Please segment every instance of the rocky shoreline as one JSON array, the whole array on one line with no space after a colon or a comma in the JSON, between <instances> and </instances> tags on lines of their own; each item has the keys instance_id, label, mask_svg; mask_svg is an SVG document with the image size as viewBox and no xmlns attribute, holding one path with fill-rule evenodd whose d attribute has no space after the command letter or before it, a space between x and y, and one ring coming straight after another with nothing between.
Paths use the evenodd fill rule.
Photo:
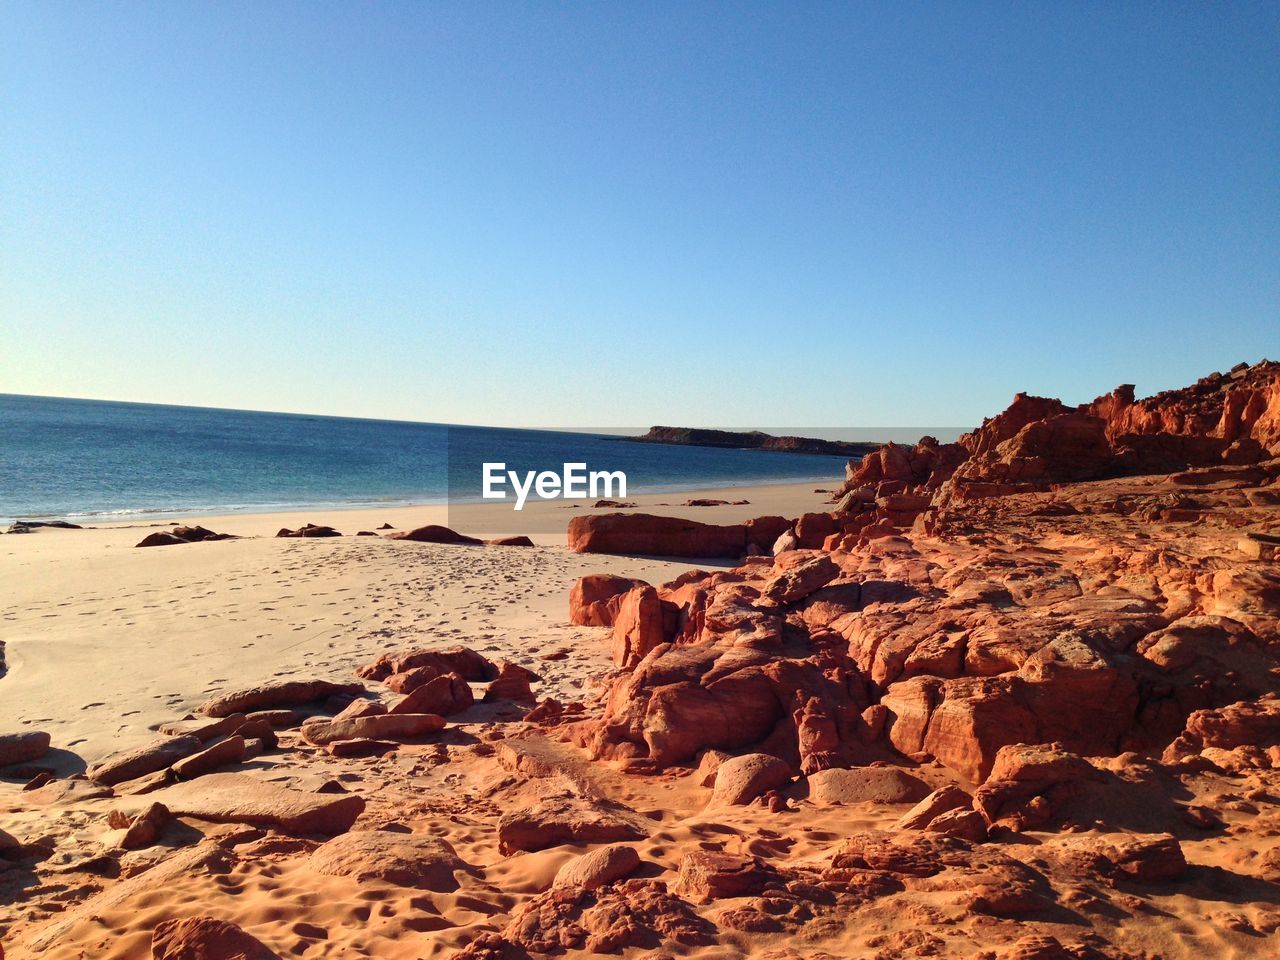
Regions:
<instances>
[{"instance_id":1,"label":"rocky shoreline","mask_svg":"<svg viewBox=\"0 0 1280 960\"><path fill-rule=\"evenodd\" d=\"M828 509L726 525L633 512L574 516L568 527L569 554L723 558L663 582L617 572L581 575L566 598L574 642L489 658L467 632L395 645L334 681L287 668L271 682L223 690L157 729L155 739L67 775L41 761L54 744L38 730L0 737L0 775L13 785L0 808L0 938L8 957L445 957L472 960L611 954L809 960L938 956L1011 960L1260 956L1280 930L1280 365L1263 361L1139 402L1125 386L1080 408L1026 395L955 444L886 445L851 464ZM539 564L564 551L484 547L436 526L426 542L404 535L281 543L279 549L473 551L493 572L512 554ZM177 554L236 546L198 542Z\"/></svg>"}]
</instances>

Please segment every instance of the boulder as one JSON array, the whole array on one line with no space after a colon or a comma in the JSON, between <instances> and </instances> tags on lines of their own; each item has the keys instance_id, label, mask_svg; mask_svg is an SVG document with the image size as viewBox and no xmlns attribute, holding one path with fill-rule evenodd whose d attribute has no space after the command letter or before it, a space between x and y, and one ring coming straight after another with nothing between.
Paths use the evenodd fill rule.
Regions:
<instances>
[{"instance_id":1,"label":"boulder","mask_svg":"<svg viewBox=\"0 0 1280 960\"><path fill-rule=\"evenodd\" d=\"M865 876L866 870L882 875L880 880L890 891L903 885L934 895L945 895L950 902L964 910L1001 917L1018 917L1044 910L1051 904L1052 890L1042 875L1027 865L999 851L944 834L913 831L894 833L871 831L851 835L832 857L828 877Z\"/></svg>"},{"instance_id":2,"label":"boulder","mask_svg":"<svg viewBox=\"0 0 1280 960\"><path fill-rule=\"evenodd\" d=\"M545 799L530 807L505 813L498 822L499 849L505 856L517 851L536 851L567 843L609 843L639 840L649 836L650 828L647 821L630 809L608 800L578 796L561 796Z\"/></svg>"},{"instance_id":3,"label":"boulder","mask_svg":"<svg viewBox=\"0 0 1280 960\"><path fill-rule=\"evenodd\" d=\"M596 626L612 626L623 596L634 587L647 586L643 581L609 574L593 574L581 577L574 583L569 596L569 610L570 622L577 625Z\"/></svg>"},{"instance_id":4,"label":"boulder","mask_svg":"<svg viewBox=\"0 0 1280 960\"><path fill-rule=\"evenodd\" d=\"M275 749L278 745L278 739L274 727L265 719L247 719L235 729L236 734L244 739L246 744L246 755L248 755L251 743L255 741L260 743L262 749Z\"/></svg>"},{"instance_id":5,"label":"boulder","mask_svg":"<svg viewBox=\"0 0 1280 960\"><path fill-rule=\"evenodd\" d=\"M633 878L593 890L554 886L517 906L501 935L481 934L465 950L454 955L453 960L491 960L557 953L568 950L585 957L627 953L632 954L658 943L676 944L686 948L712 944L712 925L695 914L684 899L671 894L661 880Z\"/></svg>"},{"instance_id":6,"label":"boulder","mask_svg":"<svg viewBox=\"0 0 1280 960\"><path fill-rule=\"evenodd\" d=\"M746 528L740 524L721 526L673 517L656 516L648 514L612 513L578 516L571 519L568 526L568 545L573 552L675 557L706 558L720 557L739 558L747 552Z\"/></svg>"},{"instance_id":7,"label":"boulder","mask_svg":"<svg viewBox=\"0 0 1280 960\"><path fill-rule=\"evenodd\" d=\"M794 530L799 548L816 550L821 548L825 539L832 534L838 531L837 522L831 513L810 512L802 515L795 523Z\"/></svg>"},{"instance_id":8,"label":"boulder","mask_svg":"<svg viewBox=\"0 0 1280 960\"><path fill-rule=\"evenodd\" d=\"M303 834L333 834L345 832L364 809L365 801L357 795L308 793L287 788L240 773L212 773L193 780L166 787L145 797L120 799L120 806L126 812L143 809L154 802L162 803L173 815L217 822L242 823L275 828L288 832Z\"/></svg>"},{"instance_id":9,"label":"boulder","mask_svg":"<svg viewBox=\"0 0 1280 960\"><path fill-rule=\"evenodd\" d=\"M625 669L633 668L653 649L669 640L675 631L676 609L674 605L662 600L653 586L642 585L631 588L621 598L614 617L612 640L612 658L615 665Z\"/></svg>"},{"instance_id":10,"label":"boulder","mask_svg":"<svg viewBox=\"0 0 1280 960\"><path fill-rule=\"evenodd\" d=\"M226 765L239 762L245 758L246 740L238 735L233 735L197 753L185 757L172 764L170 769L178 779L191 779Z\"/></svg>"},{"instance_id":11,"label":"boulder","mask_svg":"<svg viewBox=\"0 0 1280 960\"><path fill-rule=\"evenodd\" d=\"M146 536L135 546L140 547L147 547L235 539L233 535L222 533L216 533L200 526L177 526L170 532L155 532Z\"/></svg>"},{"instance_id":12,"label":"boulder","mask_svg":"<svg viewBox=\"0 0 1280 960\"><path fill-rule=\"evenodd\" d=\"M1179 880L1185 875L1188 866L1177 838L1167 835L1106 836L1072 836L1058 839L1049 854L1079 874L1098 876L1115 882L1142 883L1165 883Z\"/></svg>"},{"instance_id":13,"label":"boulder","mask_svg":"<svg viewBox=\"0 0 1280 960\"><path fill-rule=\"evenodd\" d=\"M459 885L454 873L467 868L449 843L440 838L376 830L364 830L343 834L325 842L312 853L309 863L311 869L324 875L348 877L361 884L377 881L398 886L447 893L456 890Z\"/></svg>"},{"instance_id":14,"label":"boulder","mask_svg":"<svg viewBox=\"0 0 1280 960\"><path fill-rule=\"evenodd\" d=\"M763 516L747 520L744 524L748 549L753 548L760 554L768 554L773 552L773 546L782 536L790 531L793 524L792 520L779 516Z\"/></svg>"},{"instance_id":15,"label":"boulder","mask_svg":"<svg viewBox=\"0 0 1280 960\"><path fill-rule=\"evenodd\" d=\"M791 767L785 762L774 756L756 753L734 757L723 762L717 769L710 805L716 807L748 804L767 791L774 790L791 781Z\"/></svg>"},{"instance_id":16,"label":"boulder","mask_svg":"<svg viewBox=\"0 0 1280 960\"><path fill-rule=\"evenodd\" d=\"M493 679L497 673L496 667L482 655L462 645L440 648L423 648L384 654L358 671L358 676L367 680L384 681L396 674L429 666L435 672L432 676L453 672L472 682L483 682Z\"/></svg>"},{"instance_id":17,"label":"boulder","mask_svg":"<svg viewBox=\"0 0 1280 960\"><path fill-rule=\"evenodd\" d=\"M1105 850L1105 855L1112 865L1113 875L1141 883L1161 883L1179 880L1185 873L1188 866L1179 842L1174 836L1165 835L1155 837L1137 836L1114 842Z\"/></svg>"},{"instance_id":18,"label":"boulder","mask_svg":"<svg viewBox=\"0 0 1280 960\"><path fill-rule=\"evenodd\" d=\"M1271 760L1270 754L1280 755L1280 697L1270 693L1255 700L1241 701L1217 708L1194 711L1188 716L1182 733L1166 747L1162 759L1168 765L1182 762L1203 755L1216 765L1233 772L1242 772L1257 768L1269 769L1280 765Z\"/></svg>"},{"instance_id":19,"label":"boulder","mask_svg":"<svg viewBox=\"0 0 1280 960\"><path fill-rule=\"evenodd\" d=\"M428 543L459 545L478 545L483 544L483 540L460 534L447 527L438 525L428 525L405 532L389 535L389 539Z\"/></svg>"},{"instance_id":20,"label":"boulder","mask_svg":"<svg viewBox=\"0 0 1280 960\"><path fill-rule=\"evenodd\" d=\"M361 684L340 684L322 680L290 680L269 682L245 689L218 694L197 707L199 713L215 718L258 710L292 707L323 700L336 694L358 695L365 692Z\"/></svg>"},{"instance_id":21,"label":"boulder","mask_svg":"<svg viewBox=\"0 0 1280 960\"><path fill-rule=\"evenodd\" d=\"M139 542L135 546L140 548L170 545L178 545L188 542L168 532L158 531L147 535Z\"/></svg>"},{"instance_id":22,"label":"boulder","mask_svg":"<svg viewBox=\"0 0 1280 960\"><path fill-rule=\"evenodd\" d=\"M408 694L427 683L443 675L439 667L432 664L426 664L391 674L384 682L386 687L396 693Z\"/></svg>"},{"instance_id":23,"label":"boulder","mask_svg":"<svg viewBox=\"0 0 1280 960\"><path fill-rule=\"evenodd\" d=\"M5 766L30 762L42 758L48 751L52 740L48 733L40 731L31 731L22 733L0 734L0 766Z\"/></svg>"},{"instance_id":24,"label":"boulder","mask_svg":"<svg viewBox=\"0 0 1280 960\"><path fill-rule=\"evenodd\" d=\"M696 850L686 854L682 859L674 892L696 903L706 903L722 899L760 895L766 885L778 877L759 858L713 851Z\"/></svg>"},{"instance_id":25,"label":"boulder","mask_svg":"<svg viewBox=\"0 0 1280 960\"><path fill-rule=\"evenodd\" d=\"M341 537L341 533L332 527L312 524L308 523L294 530L283 528L278 531L276 537L281 538L291 537L298 538L312 538Z\"/></svg>"},{"instance_id":26,"label":"boulder","mask_svg":"<svg viewBox=\"0 0 1280 960\"><path fill-rule=\"evenodd\" d=\"M156 740L139 747L112 755L88 766L86 776L97 783L110 786L163 770L180 760L203 749L203 743L195 737L183 736Z\"/></svg>"},{"instance_id":27,"label":"boulder","mask_svg":"<svg viewBox=\"0 0 1280 960\"><path fill-rule=\"evenodd\" d=\"M795 550L799 547L799 540L789 528L778 535L770 548L770 552L775 556Z\"/></svg>"},{"instance_id":28,"label":"boulder","mask_svg":"<svg viewBox=\"0 0 1280 960\"><path fill-rule=\"evenodd\" d=\"M1237 549L1247 558L1252 560L1269 561L1276 560L1280 555L1280 536L1256 532L1246 532L1237 542Z\"/></svg>"},{"instance_id":29,"label":"boulder","mask_svg":"<svg viewBox=\"0 0 1280 960\"><path fill-rule=\"evenodd\" d=\"M738 751L764 740L776 730L798 752L802 771L847 764L853 751L851 720L866 705L853 702L863 694L851 664L828 647L832 661L824 666L816 659L804 659L801 649L783 650L782 619L731 596L721 602L696 607L677 642L653 650L634 670L615 679L607 695L604 715L569 728L571 737L598 758L624 759L643 758L659 768L691 760L707 749Z\"/></svg>"},{"instance_id":30,"label":"boulder","mask_svg":"<svg viewBox=\"0 0 1280 960\"><path fill-rule=\"evenodd\" d=\"M390 714L437 714L441 716L449 716L467 710L474 702L474 696L467 681L453 671L438 676L413 690L402 700L391 708Z\"/></svg>"},{"instance_id":31,"label":"boulder","mask_svg":"<svg viewBox=\"0 0 1280 960\"><path fill-rule=\"evenodd\" d=\"M518 547L535 547L534 543L528 536L522 535L513 535L489 539L484 541L485 545L495 546Z\"/></svg>"},{"instance_id":32,"label":"boulder","mask_svg":"<svg viewBox=\"0 0 1280 960\"><path fill-rule=\"evenodd\" d=\"M355 738L351 739L332 741L326 745L326 751L332 756L341 758L348 757L361 757L384 754L396 750L401 745L397 741L370 739L372 738Z\"/></svg>"},{"instance_id":33,"label":"boulder","mask_svg":"<svg viewBox=\"0 0 1280 960\"><path fill-rule=\"evenodd\" d=\"M887 804L914 803L929 794L929 787L925 782L897 767L856 767L845 769L836 768L817 771L808 776L809 800L813 803L822 806L864 803Z\"/></svg>"},{"instance_id":34,"label":"boulder","mask_svg":"<svg viewBox=\"0 0 1280 960\"><path fill-rule=\"evenodd\" d=\"M921 800L901 817L894 826L897 830L922 830L937 817L952 810L966 810L972 808L972 797L962 789L953 785L948 785L934 791Z\"/></svg>"},{"instance_id":35,"label":"boulder","mask_svg":"<svg viewBox=\"0 0 1280 960\"><path fill-rule=\"evenodd\" d=\"M386 704L379 700L359 698L353 700L345 707L333 716L333 721L345 721L363 717L383 715L389 712ZM400 711L404 712L425 712L423 711Z\"/></svg>"},{"instance_id":36,"label":"boulder","mask_svg":"<svg viewBox=\"0 0 1280 960\"><path fill-rule=\"evenodd\" d=\"M973 806L991 826L1000 821L1016 830L1046 825L1052 816L1055 801L1061 797L1070 798L1084 782L1103 780L1102 773L1085 760L1063 749L1060 744L1025 745L1018 744L1002 747L998 752L989 777L974 794Z\"/></svg>"},{"instance_id":37,"label":"boulder","mask_svg":"<svg viewBox=\"0 0 1280 960\"><path fill-rule=\"evenodd\" d=\"M310 719L302 725L301 732L303 739L314 746L324 746L335 741L365 738L370 739L384 739L400 741L420 737L443 729L447 722L442 716L430 714L388 713L341 720L334 720L318 717Z\"/></svg>"},{"instance_id":38,"label":"boulder","mask_svg":"<svg viewBox=\"0 0 1280 960\"><path fill-rule=\"evenodd\" d=\"M558 871L553 882L553 886L585 890L593 890L615 882L627 876L640 865L640 856L633 847L623 844L611 844L596 849L566 862Z\"/></svg>"},{"instance_id":39,"label":"boulder","mask_svg":"<svg viewBox=\"0 0 1280 960\"><path fill-rule=\"evenodd\" d=\"M538 679L536 674L514 663L503 661L499 666L498 675L487 687L483 698L485 702L507 700L532 703L536 699L531 690L530 683Z\"/></svg>"},{"instance_id":40,"label":"boulder","mask_svg":"<svg viewBox=\"0 0 1280 960\"><path fill-rule=\"evenodd\" d=\"M213 718L198 717L162 723L158 728L159 732L171 736L193 736L205 742L232 734L248 719L244 713L233 713L223 717Z\"/></svg>"},{"instance_id":41,"label":"boulder","mask_svg":"<svg viewBox=\"0 0 1280 960\"><path fill-rule=\"evenodd\" d=\"M986 841L988 834L987 824L983 816L975 810L953 809L942 813L935 817L923 828L926 832L937 833L977 843Z\"/></svg>"},{"instance_id":42,"label":"boulder","mask_svg":"<svg viewBox=\"0 0 1280 960\"><path fill-rule=\"evenodd\" d=\"M945 679L924 675L893 683L880 700L888 712L886 730L893 746L911 759L935 758L973 783L985 781L999 749L1011 744L1062 741L1075 753L1114 754L1135 726L1139 703L1138 686L1131 674L1118 670L1093 651L1076 656L1083 645L1069 638L1053 641L1025 660L1017 675L965 676ZM969 642L969 656L976 655L975 643ZM1088 711L1079 709L1080 702L1092 704Z\"/></svg>"},{"instance_id":43,"label":"boulder","mask_svg":"<svg viewBox=\"0 0 1280 960\"><path fill-rule=\"evenodd\" d=\"M150 846L156 842L162 830L173 819L170 812L162 803L153 803L132 817L118 810L111 811L108 818L109 824L117 832L107 845L125 850L134 850Z\"/></svg>"},{"instance_id":44,"label":"boulder","mask_svg":"<svg viewBox=\"0 0 1280 960\"><path fill-rule=\"evenodd\" d=\"M781 570L767 581L761 590L761 599L775 606L784 606L798 602L826 585L840 575L840 569L825 555L817 555L805 559L799 563Z\"/></svg>"}]
</instances>

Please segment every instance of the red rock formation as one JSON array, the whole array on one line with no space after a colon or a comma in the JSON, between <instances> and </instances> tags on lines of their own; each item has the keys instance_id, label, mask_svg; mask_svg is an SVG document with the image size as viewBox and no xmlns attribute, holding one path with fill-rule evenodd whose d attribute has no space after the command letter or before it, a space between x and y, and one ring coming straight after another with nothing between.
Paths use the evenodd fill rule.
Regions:
<instances>
[{"instance_id":1,"label":"red rock formation","mask_svg":"<svg viewBox=\"0 0 1280 960\"><path fill-rule=\"evenodd\" d=\"M292 537L299 538L315 538L338 537L343 535L331 526L316 525L308 523L303 525L295 530L291 530L282 527L275 536L282 538Z\"/></svg>"},{"instance_id":2,"label":"red rock formation","mask_svg":"<svg viewBox=\"0 0 1280 960\"><path fill-rule=\"evenodd\" d=\"M521 547L531 547L535 546L534 542L527 536L523 535L512 535L488 539L483 542L487 545L494 546Z\"/></svg>"},{"instance_id":3,"label":"red rock formation","mask_svg":"<svg viewBox=\"0 0 1280 960\"><path fill-rule=\"evenodd\" d=\"M727 557L736 559L746 554L747 530L742 524L722 526L677 518L642 514L611 513L573 517L568 526L568 546L575 552L703 558Z\"/></svg>"},{"instance_id":4,"label":"red rock formation","mask_svg":"<svg viewBox=\"0 0 1280 960\"><path fill-rule=\"evenodd\" d=\"M467 681L457 673L450 672L440 675L414 689L401 701L391 708L390 713L433 714L450 716L468 709L474 702L474 696Z\"/></svg>"},{"instance_id":5,"label":"red rock formation","mask_svg":"<svg viewBox=\"0 0 1280 960\"><path fill-rule=\"evenodd\" d=\"M924 485L933 488L941 484L970 453L959 444L940 444L935 438L925 436L912 449L891 443L864 457L856 468L851 460L847 473L846 492L867 487L874 489L884 481L899 482L912 486Z\"/></svg>"},{"instance_id":6,"label":"red rock formation","mask_svg":"<svg viewBox=\"0 0 1280 960\"><path fill-rule=\"evenodd\" d=\"M496 676L497 668L483 656L461 644L443 648L422 648L383 654L356 672L363 680L386 681L393 675L421 668L429 668L435 671L432 676L454 672L469 681L480 682L491 680Z\"/></svg>"},{"instance_id":7,"label":"red rock formation","mask_svg":"<svg viewBox=\"0 0 1280 960\"><path fill-rule=\"evenodd\" d=\"M361 830L340 835L324 843L312 853L309 863L310 869L325 875L349 877L360 883L379 881L400 886L440 892L453 892L459 885L455 875L469 868L447 841L434 837L374 830Z\"/></svg>"},{"instance_id":8,"label":"red rock formation","mask_svg":"<svg viewBox=\"0 0 1280 960\"><path fill-rule=\"evenodd\" d=\"M485 543L482 540L458 533L450 528L439 525L427 525L410 531L388 535L389 539L428 543L459 545L479 545ZM530 543L518 545L533 545Z\"/></svg>"},{"instance_id":9,"label":"red rock formation","mask_svg":"<svg viewBox=\"0 0 1280 960\"><path fill-rule=\"evenodd\" d=\"M749 804L764 793L785 785L791 778L790 766L785 762L767 754L745 754L725 761L717 768L710 805L714 807Z\"/></svg>"},{"instance_id":10,"label":"red rock formation","mask_svg":"<svg viewBox=\"0 0 1280 960\"><path fill-rule=\"evenodd\" d=\"M191 527L185 526L178 526L167 532L155 532L147 536L135 546L143 547L235 539L234 535L222 533L216 533L200 526Z\"/></svg>"},{"instance_id":11,"label":"red rock formation","mask_svg":"<svg viewBox=\"0 0 1280 960\"><path fill-rule=\"evenodd\" d=\"M931 530L881 537L839 552L788 551L771 559L754 558L734 570L685 574L678 582L627 594L653 606L647 619L632 614L614 630L629 639L617 661L627 672L614 679L598 716L561 728L595 755L658 768L694 760L705 750L765 752L781 757L805 773L896 752L914 760L936 759L975 785L987 779L1003 747L1056 742L1072 754L1112 756L1128 750L1159 751L1181 731L1189 714L1280 690L1280 579L1267 562L1206 545L1181 552L1178 537L1154 546L1124 540L1137 516L1153 516L1151 523L1178 522L1160 506L1185 479L1174 477L1063 486L1052 494L954 503L939 513ZM1197 485L1196 513L1208 522L1222 512L1227 546L1234 544L1239 526L1275 508L1255 484L1272 484L1279 463L1247 468L1213 468L1236 488L1218 491L1212 482ZM1223 761L1228 766L1271 764L1265 748ZM1038 815L1038 792L1027 797L1015 822L1028 823ZM977 836L973 818L956 817L940 827ZM674 621L656 614L661 602L675 607ZM993 821L1012 818L991 807Z\"/></svg>"},{"instance_id":12,"label":"red rock formation","mask_svg":"<svg viewBox=\"0 0 1280 960\"><path fill-rule=\"evenodd\" d=\"M594 574L579 578L570 591L569 602L570 622L578 625L601 626L612 626L624 595L634 587L645 586L644 581L608 574Z\"/></svg>"},{"instance_id":13,"label":"red rock formation","mask_svg":"<svg viewBox=\"0 0 1280 960\"><path fill-rule=\"evenodd\" d=\"M538 679L537 675L531 671L508 661L504 661L499 664L498 674L486 689L483 700L489 702L500 700L507 700L533 703L536 698L532 692L530 684Z\"/></svg>"},{"instance_id":14,"label":"red rock formation","mask_svg":"<svg viewBox=\"0 0 1280 960\"><path fill-rule=\"evenodd\" d=\"M304 723L301 729L302 736L308 743L321 746L341 740L358 739L383 739L399 741L416 738L443 729L445 722L443 717L432 714L385 713L339 720L320 717L313 718Z\"/></svg>"},{"instance_id":15,"label":"red rock formation","mask_svg":"<svg viewBox=\"0 0 1280 960\"><path fill-rule=\"evenodd\" d=\"M632 668L653 650L669 640L675 633L678 611L674 604L662 599L652 585L635 586L622 596L613 625L612 657L616 666Z\"/></svg>"},{"instance_id":16,"label":"red rock formation","mask_svg":"<svg viewBox=\"0 0 1280 960\"><path fill-rule=\"evenodd\" d=\"M277 954L233 923L211 917L204 916L162 921L156 928L152 937L151 952L153 960L218 960L236 958L240 960L280 960Z\"/></svg>"},{"instance_id":17,"label":"red rock formation","mask_svg":"<svg viewBox=\"0 0 1280 960\"><path fill-rule=\"evenodd\" d=\"M499 849L506 855L518 850L535 851L565 843L609 843L643 839L649 835L650 826L641 816L620 804L603 799L578 796L558 796L548 798L528 808L509 812L502 817L498 824Z\"/></svg>"},{"instance_id":18,"label":"red rock formation","mask_svg":"<svg viewBox=\"0 0 1280 960\"><path fill-rule=\"evenodd\" d=\"M46 754L50 747L51 739L48 733L41 731L32 731L28 732L0 735L0 766L25 763L38 759Z\"/></svg>"},{"instance_id":19,"label":"red rock formation","mask_svg":"<svg viewBox=\"0 0 1280 960\"><path fill-rule=\"evenodd\" d=\"M1252 769L1280 769L1280 698L1273 693L1256 700L1239 702L1215 709L1198 710L1189 716L1184 730L1165 750L1163 758L1166 763L1183 763L1197 756L1225 770L1243 772Z\"/></svg>"},{"instance_id":20,"label":"red rock formation","mask_svg":"<svg viewBox=\"0 0 1280 960\"><path fill-rule=\"evenodd\" d=\"M241 690L218 694L203 703L196 709L205 716L217 718L249 711L294 706L319 701L337 694L355 695L365 691L360 684L339 684L322 680L291 680L272 682Z\"/></svg>"},{"instance_id":21,"label":"red rock formation","mask_svg":"<svg viewBox=\"0 0 1280 960\"><path fill-rule=\"evenodd\" d=\"M500 937L491 938L480 953L469 948L454 955L453 960L550 953L577 949L589 956L619 953L627 948L663 942L689 947L708 944L711 925L694 913L687 902L669 892L661 881L635 879L597 890L557 886L533 898L518 909ZM508 954L502 949L507 944L515 945L520 953Z\"/></svg>"},{"instance_id":22,"label":"red rock formation","mask_svg":"<svg viewBox=\"0 0 1280 960\"><path fill-rule=\"evenodd\" d=\"M635 848L624 844L610 844L591 851L567 863L558 870L552 886L571 889L594 890L613 883L627 876L639 867L641 860Z\"/></svg>"},{"instance_id":23,"label":"red rock formation","mask_svg":"<svg viewBox=\"0 0 1280 960\"><path fill-rule=\"evenodd\" d=\"M942 445L927 437L911 450L890 443L849 468L837 513L855 513L855 507L885 494L885 483L898 483L928 491L943 489L942 503L956 497L985 497L1045 488L1051 484L1090 479L1169 472L1224 463L1249 464L1280 453L1280 363L1264 361L1253 366L1242 364L1225 375L1217 373L1190 386L1135 402L1133 385L1124 385L1090 403L1071 408L1057 400L1018 393L1009 408L954 444Z\"/></svg>"},{"instance_id":24,"label":"red rock formation","mask_svg":"<svg viewBox=\"0 0 1280 960\"><path fill-rule=\"evenodd\" d=\"M599 757L644 758L660 767L690 759L705 748L738 749L760 742L777 731L777 745L794 764L816 769L838 763L837 757L858 751L856 731L867 699L857 670L840 648L839 637L812 639L795 609L837 571L819 554L796 553L779 559L784 568L817 570L818 575L803 574L787 579L774 600L765 602L760 594L774 566L750 565L728 574L699 574L699 579L655 591L679 607L679 626L668 642L650 647L642 659L627 658L631 672L616 680L608 695L603 718L570 727L575 737Z\"/></svg>"}]
</instances>

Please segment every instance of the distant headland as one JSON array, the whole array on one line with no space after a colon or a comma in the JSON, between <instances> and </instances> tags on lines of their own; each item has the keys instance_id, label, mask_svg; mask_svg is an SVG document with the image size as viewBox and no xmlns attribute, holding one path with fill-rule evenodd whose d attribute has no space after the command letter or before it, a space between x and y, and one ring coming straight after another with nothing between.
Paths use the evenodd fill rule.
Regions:
<instances>
[{"instance_id":1,"label":"distant headland","mask_svg":"<svg viewBox=\"0 0 1280 960\"><path fill-rule=\"evenodd\" d=\"M881 443L865 442L836 441L794 436L776 436L760 431L735 431L681 427L653 426L642 436L618 438L636 442L760 450L794 453L859 457L879 449Z\"/></svg>"}]
</instances>

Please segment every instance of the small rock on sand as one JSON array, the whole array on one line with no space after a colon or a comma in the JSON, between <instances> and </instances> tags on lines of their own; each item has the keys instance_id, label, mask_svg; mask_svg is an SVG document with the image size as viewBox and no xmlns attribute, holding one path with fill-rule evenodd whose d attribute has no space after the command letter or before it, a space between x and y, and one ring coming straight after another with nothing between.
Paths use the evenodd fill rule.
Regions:
<instances>
[{"instance_id":1,"label":"small rock on sand","mask_svg":"<svg viewBox=\"0 0 1280 960\"><path fill-rule=\"evenodd\" d=\"M295 680L268 683L245 689L220 694L207 700L198 708L198 712L210 717L224 717L232 713L291 707L322 700L335 694L358 694L366 692L360 684L340 684L321 680L299 681Z\"/></svg>"},{"instance_id":2,"label":"small rock on sand","mask_svg":"<svg viewBox=\"0 0 1280 960\"><path fill-rule=\"evenodd\" d=\"M49 750L51 739L48 733L40 731L0 735L0 766L30 762L43 756Z\"/></svg>"}]
</instances>

